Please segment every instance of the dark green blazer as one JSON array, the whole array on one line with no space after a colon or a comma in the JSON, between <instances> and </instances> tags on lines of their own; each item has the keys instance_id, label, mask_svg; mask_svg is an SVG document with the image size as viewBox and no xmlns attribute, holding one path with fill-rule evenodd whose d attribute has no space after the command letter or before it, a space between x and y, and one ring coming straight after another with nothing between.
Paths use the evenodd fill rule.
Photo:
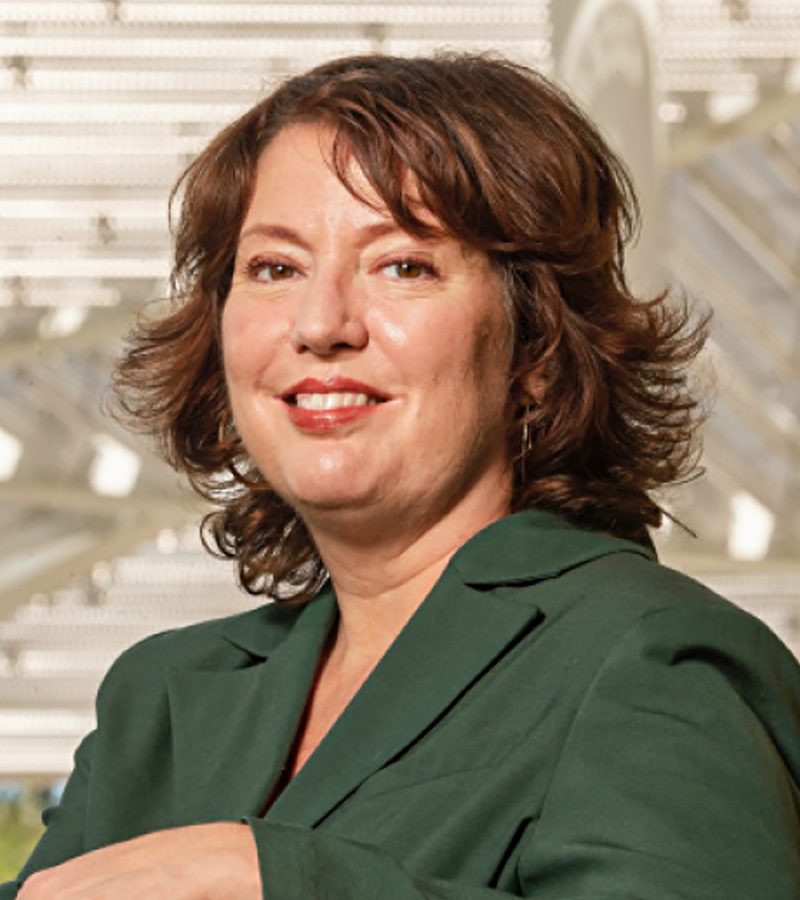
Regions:
<instances>
[{"instance_id":1,"label":"dark green blazer","mask_svg":"<svg viewBox=\"0 0 800 900\"><path fill-rule=\"evenodd\" d=\"M300 611L267 606L242 615L152 637L118 659L98 694L98 729L83 742L61 804L46 814L47 831L19 879L0 888L0 900L12 899L26 874L95 848L156 829L217 820L248 820L258 843L265 897L286 900L502 900L502 893L544 900L796 900L800 895L800 671L793 657L763 625L690 580L661 566L643 546L573 528L548 514L529 512L503 519L476 536L455 555L436 587L297 777L262 816L295 733L323 643L336 618L335 598L329 589Z\"/></svg>"}]
</instances>

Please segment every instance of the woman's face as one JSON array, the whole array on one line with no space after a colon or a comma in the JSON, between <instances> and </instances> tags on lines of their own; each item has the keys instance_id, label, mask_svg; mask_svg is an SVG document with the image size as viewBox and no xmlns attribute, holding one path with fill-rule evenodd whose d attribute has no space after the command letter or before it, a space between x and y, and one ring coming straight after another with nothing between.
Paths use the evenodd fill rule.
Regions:
<instances>
[{"instance_id":1,"label":"woman's face","mask_svg":"<svg viewBox=\"0 0 800 900\"><path fill-rule=\"evenodd\" d=\"M313 527L316 516L347 512L415 521L440 517L457 508L508 507L510 476L505 454L505 414L510 380L511 336L498 277L483 254L469 251L453 238L421 239L401 230L356 170L354 180L376 207L358 201L329 168L330 133L322 126L304 124L287 127L270 143L260 160L253 199L242 226L232 287L224 309L222 327L225 371L235 422L242 439L267 481Z\"/></svg>"}]
</instances>

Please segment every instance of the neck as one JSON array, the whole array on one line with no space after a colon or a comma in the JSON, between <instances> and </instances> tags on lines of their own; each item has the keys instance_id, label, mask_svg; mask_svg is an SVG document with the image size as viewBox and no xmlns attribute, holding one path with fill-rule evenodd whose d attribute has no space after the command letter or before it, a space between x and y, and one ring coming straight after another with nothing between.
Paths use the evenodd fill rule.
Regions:
<instances>
[{"instance_id":1,"label":"neck","mask_svg":"<svg viewBox=\"0 0 800 900\"><path fill-rule=\"evenodd\" d=\"M340 612L340 625L331 654L342 666L351 664L355 667L373 664L382 656L427 596L455 552L474 535L509 512L508 494L501 490L476 502L468 498L432 522L417 521L413 528L409 527L409 516L396 514L382 526L373 519L366 528L362 520L360 528L348 527L340 516L337 523L308 524L335 589Z\"/></svg>"}]
</instances>

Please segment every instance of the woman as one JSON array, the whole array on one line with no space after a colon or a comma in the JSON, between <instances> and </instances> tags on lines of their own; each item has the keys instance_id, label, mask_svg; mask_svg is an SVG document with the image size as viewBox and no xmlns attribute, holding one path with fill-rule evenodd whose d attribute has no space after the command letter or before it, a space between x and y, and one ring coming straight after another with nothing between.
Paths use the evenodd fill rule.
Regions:
<instances>
[{"instance_id":1,"label":"woman","mask_svg":"<svg viewBox=\"0 0 800 900\"><path fill-rule=\"evenodd\" d=\"M624 170L586 119L542 77L509 62L466 57L409 60L370 56L330 63L289 81L220 135L183 178L172 313L139 328L116 381L127 415L159 438L166 457L221 508L209 518L209 538L223 555L236 559L244 587L278 600L244 615L150 638L118 659L98 695L98 728L82 745L61 804L46 815L47 831L17 883L0 889L2 900L174 898L534 898L538 900L795 899L800 895L800 671L787 650L758 622L656 562L647 534L663 515L650 493L690 468L696 413L685 370L702 342L702 330L663 298L638 303L625 286L622 253L636 220L633 195Z\"/></svg>"}]
</instances>

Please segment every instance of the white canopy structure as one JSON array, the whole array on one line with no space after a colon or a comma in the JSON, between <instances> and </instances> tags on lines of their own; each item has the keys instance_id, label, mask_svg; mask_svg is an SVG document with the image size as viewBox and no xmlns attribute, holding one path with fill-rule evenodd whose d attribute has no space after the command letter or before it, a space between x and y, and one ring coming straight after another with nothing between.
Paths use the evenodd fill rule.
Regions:
<instances>
[{"instance_id":1,"label":"white canopy structure","mask_svg":"<svg viewBox=\"0 0 800 900\"><path fill-rule=\"evenodd\" d=\"M658 537L664 559L705 579L764 616L800 653L800 5L776 0L461 0L236 2L137 0L0 1L0 774L62 773L79 736L92 726L92 697L102 672L121 648L149 632L253 604L234 587L231 566L206 557L192 535L203 509L180 489L175 475L102 413L112 355L143 304L164 294L169 271L167 196L178 173L215 131L253 103L277 79L333 56L373 51L415 55L444 47L497 51L567 80L628 158L641 186L648 226L634 264L643 285L667 281L714 306L712 352L716 377L717 405L707 430L706 476L665 500L699 535L695 540L674 527Z\"/></svg>"}]
</instances>

